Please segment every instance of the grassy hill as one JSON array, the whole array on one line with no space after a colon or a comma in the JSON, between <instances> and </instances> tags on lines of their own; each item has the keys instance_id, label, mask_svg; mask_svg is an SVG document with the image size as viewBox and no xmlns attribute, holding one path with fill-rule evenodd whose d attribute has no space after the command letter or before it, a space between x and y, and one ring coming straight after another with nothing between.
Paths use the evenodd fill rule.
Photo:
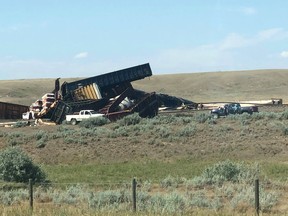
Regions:
<instances>
[{"instance_id":1,"label":"grassy hill","mask_svg":"<svg viewBox=\"0 0 288 216\"><path fill-rule=\"evenodd\" d=\"M153 91L170 94L186 98L196 102L226 101L245 100L257 100L274 98L283 98L284 102L288 100L287 92L288 88L287 84L288 82L288 70L256 70L254 71L236 71L222 72L200 73L183 74L163 75L152 76L151 78L135 82L135 86L147 91Z\"/></svg>"},{"instance_id":2,"label":"grassy hill","mask_svg":"<svg viewBox=\"0 0 288 216\"><path fill-rule=\"evenodd\" d=\"M280 190L284 192L277 203L273 202L274 208L273 212L287 212L288 208L286 200L288 168L287 158L288 150L287 140L288 134L288 112L285 105L277 107L261 107L260 112L252 115L231 115L226 118L210 119L209 111L205 110L195 112L172 114L160 114L156 117L151 119L141 119L136 115L131 115L118 121L100 126L86 124L73 126L64 124L53 126L42 125L33 127L20 127L0 128L0 150L13 146L17 146L27 153L36 163L41 165L51 181L63 187L75 183L84 184L88 183L114 186L124 182L130 182L134 176L139 181L150 182L155 194L164 190L158 185L164 182L173 183L178 179L184 182L178 191L192 193L188 186L194 182L194 177L198 178L206 167L220 161L228 159L249 164L256 164L260 171L260 181L267 184L269 189L273 192ZM149 92L153 91L181 97L197 102L251 100L257 100L275 98L282 98L285 104L288 100L287 92L288 70L256 70L254 71L244 71L159 75L133 82L134 88ZM32 80L16 80L0 81L0 101L30 105L34 101L54 89L54 79L36 79ZM240 198L236 203L240 209L232 209L232 215L242 215L253 211L253 205L243 209L243 203ZM87 209L87 205L81 208L81 213L72 208L73 213L63 214L63 210L58 210L59 214L49 213L45 215L76 215L83 214L83 209ZM195 192L201 192L196 198L202 201L205 197L201 193L211 197L211 191L199 188ZM51 197L45 195L43 199L48 203L50 210ZM77 78L59 80L69 82ZM119 215L118 211L112 211L111 215ZM209 215L204 212L199 211L199 215ZM230 215L224 207L224 215ZM216 187L215 192L219 193L220 188ZM278 181L272 184L269 179ZM221 187L224 191L227 185L225 182L225 186ZM19 215L19 213L13 213L8 215ZM44 200L39 199L37 205ZM166 189L171 193L170 187ZM5 206L3 211L8 211ZM230 185L227 191L231 191ZM93 213L85 215L97 215ZM0 185L5 183L0 181Z\"/></svg>"},{"instance_id":3,"label":"grassy hill","mask_svg":"<svg viewBox=\"0 0 288 216\"><path fill-rule=\"evenodd\" d=\"M181 97L197 102L226 101L249 100L257 100L275 98L282 98L284 103L288 101L288 97L287 93L288 89L288 70L254 70L252 71L236 71L218 72L196 73L179 74L159 75L153 75L150 77L132 83L134 88L150 92L154 91L158 93L163 93ZM17 103L25 105L29 105L37 99L42 97L46 93L52 91L54 88L54 79L33 79L29 80L4 80L0 81L0 101L6 102ZM65 81L70 82L78 78L64 79L65 78L59 80L62 84Z\"/></svg>"}]
</instances>

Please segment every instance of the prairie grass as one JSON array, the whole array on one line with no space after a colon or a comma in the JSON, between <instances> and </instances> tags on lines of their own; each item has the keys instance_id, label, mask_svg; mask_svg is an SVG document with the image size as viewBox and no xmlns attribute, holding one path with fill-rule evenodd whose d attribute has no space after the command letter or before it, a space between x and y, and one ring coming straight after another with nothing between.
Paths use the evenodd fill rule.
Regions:
<instances>
[{"instance_id":1,"label":"prairie grass","mask_svg":"<svg viewBox=\"0 0 288 216\"><path fill-rule=\"evenodd\" d=\"M137 203L137 210L139 215L173 215L177 214L186 215L201 215L205 213L212 215L226 215L222 213L237 215L244 214L248 215L253 212L254 204L254 184L250 182L250 178L254 179L255 175L250 174L256 171L253 166L227 161L223 161L208 167L199 175L190 179L168 176L157 183L138 180L136 197ZM66 183L61 185L53 184L46 185L41 184L35 187L34 196L36 205L34 209L34 214L37 208L41 204L43 213L45 210L45 204L53 208L51 214L58 215L74 214L79 213L87 215L119 215L123 214L130 215L132 212L132 202L131 183L124 183L120 184L112 183L108 188L95 184L77 184L75 185ZM260 203L262 213L276 213L273 209L277 204L281 196L278 191L282 189L284 185L277 185L278 189L273 191L271 182L262 181L260 193ZM8 211L10 206L20 206L24 204L28 205L28 189L19 189L1 192L0 199L3 206L3 211ZM221 179L221 184L212 184L207 180L211 179L211 175L225 175ZM203 178L201 187L195 187L195 179ZM73 209L74 206L76 212L66 212L67 209ZM66 207L64 213L60 207ZM187 187L188 184L193 187Z\"/></svg>"},{"instance_id":2,"label":"prairie grass","mask_svg":"<svg viewBox=\"0 0 288 216\"><path fill-rule=\"evenodd\" d=\"M48 179L54 182L59 183L71 183L80 182L91 183L124 182L131 181L133 177L143 180L147 180L158 181L165 178L170 174L172 176L179 176L187 178L190 178L197 175L208 165L212 164L214 161L201 161L181 160L176 161L167 163L159 161L147 161L143 163L131 162L127 163L97 164L85 164L63 165L46 165L42 166L48 175ZM73 174L77 171L77 175Z\"/></svg>"}]
</instances>

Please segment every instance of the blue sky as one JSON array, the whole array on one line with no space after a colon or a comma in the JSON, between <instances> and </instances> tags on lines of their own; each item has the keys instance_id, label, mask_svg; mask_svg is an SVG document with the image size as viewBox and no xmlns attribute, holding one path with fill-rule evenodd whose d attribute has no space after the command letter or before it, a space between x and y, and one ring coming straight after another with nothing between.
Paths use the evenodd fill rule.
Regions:
<instances>
[{"instance_id":1,"label":"blue sky","mask_svg":"<svg viewBox=\"0 0 288 216\"><path fill-rule=\"evenodd\" d=\"M52 78L61 77L84 77L93 76L149 62L154 74L184 73L260 69L288 69L288 1L284 0L265 1L261 0L149 0L142 1L130 0L112 0L108 1L88 0L0 0L0 79Z\"/></svg>"}]
</instances>

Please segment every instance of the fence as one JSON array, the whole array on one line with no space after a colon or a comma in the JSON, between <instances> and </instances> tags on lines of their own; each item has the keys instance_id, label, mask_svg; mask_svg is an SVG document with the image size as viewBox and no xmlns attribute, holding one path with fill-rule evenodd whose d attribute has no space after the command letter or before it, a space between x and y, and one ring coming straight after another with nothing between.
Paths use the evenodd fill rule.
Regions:
<instances>
[{"instance_id":1,"label":"fence","mask_svg":"<svg viewBox=\"0 0 288 216\"><path fill-rule=\"evenodd\" d=\"M87 199L90 208L116 210L123 210L133 212L167 212L165 213L189 212L193 207L198 209L213 208L213 211L222 209L228 206L228 201L232 201L236 198L235 191L228 191L224 194L218 193L225 186L210 186L210 188L191 187L182 183L174 186L171 183L159 185L153 184L148 185L147 182L138 181L134 178L131 183L118 183L96 184L46 184L33 184L32 180L29 181L28 190L23 191L26 195L19 195L29 201L29 206L32 211L36 202L39 203L51 202L52 199L55 204L67 204L74 205ZM242 198L250 203L250 213L253 212L256 216L263 212L273 211L269 208L275 206L277 203L272 206L266 206L268 201L262 202L262 207L260 201L263 197L264 192L263 185L260 186L258 178L249 188L243 189L247 194ZM271 193L265 199L270 199L268 204L271 205ZM242 209L243 207L242 200L238 197ZM206 190L207 194L198 192ZM288 198L282 195L282 199ZM47 201L43 201L44 197L46 197ZM237 206L234 210L237 212ZM87 186L85 190L83 186ZM62 187L66 187L65 191ZM279 192L283 189L279 188ZM275 193L275 187L273 193Z\"/></svg>"}]
</instances>

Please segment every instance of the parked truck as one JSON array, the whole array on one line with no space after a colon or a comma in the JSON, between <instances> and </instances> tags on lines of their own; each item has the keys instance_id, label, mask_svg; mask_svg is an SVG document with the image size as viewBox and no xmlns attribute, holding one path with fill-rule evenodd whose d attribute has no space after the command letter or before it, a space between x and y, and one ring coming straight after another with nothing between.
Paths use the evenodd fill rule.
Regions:
<instances>
[{"instance_id":1,"label":"parked truck","mask_svg":"<svg viewBox=\"0 0 288 216\"><path fill-rule=\"evenodd\" d=\"M241 114L245 113L252 114L255 112L258 112L258 107L256 106L245 106L243 107L239 104L241 103L228 103L230 104L226 104L222 107L219 107L216 109L211 110L211 114L214 118L218 118L222 116L226 116L232 114Z\"/></svg>"},{"instance_id":2,"label":"parked truck","mask_svg":"<svg viewBox=\"0 0 288 216\"><path fill-rule=\"evenodd\" d=\"M66 120L67 122L73 124L71 125L75 125L80 122L84 119L93 118L101 117L105 115L100 113L99 113L93 110L82 110L79 112L75 113L71 115L66 115Z\"/></svg>"}]
</instances>

